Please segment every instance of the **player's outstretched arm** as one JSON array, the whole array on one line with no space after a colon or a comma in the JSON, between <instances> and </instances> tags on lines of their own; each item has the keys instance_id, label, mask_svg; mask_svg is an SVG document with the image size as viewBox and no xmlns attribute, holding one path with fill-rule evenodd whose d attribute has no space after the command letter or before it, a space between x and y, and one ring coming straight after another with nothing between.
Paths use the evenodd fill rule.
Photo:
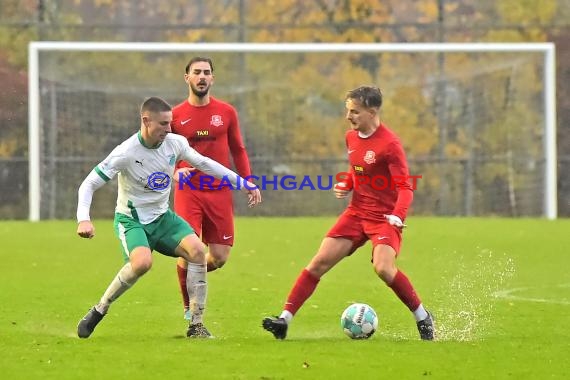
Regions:
<instances>
[{"instance_id":1,"label":"player's outstretched arm","mask_svg":"<svg viewBox=\"0 0 570 380\"><path fill-rule=\"evenodd\" d=\"M80 237L87 238L91 238L95 236L95 229L90 219L90 208L94 192L105 184L107 182L102 178L93 169L79 187L78 194L77 219L78 222L77 233Z\"/></svg>"}]
</instances>

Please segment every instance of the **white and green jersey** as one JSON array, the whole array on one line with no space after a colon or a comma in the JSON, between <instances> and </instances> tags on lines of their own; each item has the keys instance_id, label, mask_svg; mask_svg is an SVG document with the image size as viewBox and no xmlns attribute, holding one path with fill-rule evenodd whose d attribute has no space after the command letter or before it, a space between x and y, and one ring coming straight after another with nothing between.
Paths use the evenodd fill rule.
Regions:
<instances>
[{"instance_id":1,"label":"white and green jersey","mask_svg":"<svg viewBox=\"0 0 570 380\"><path fill-rule=\"evenodd\" d=\"M105 183L118 174L118 195L115 212L129 216L143 224L149 224L167 211L169 207L169 199L176 162L183 160L200 170L217 178L227 178L233 185L237 184L238 178L237 174L218 163L200 154L190 147L186 139L182 136L170 133L161 144L156 147L150 147L146 146L139 131L114 149L105 159L93 169ZM80 200L78 208L78 219L89 218L89 207L87 207L87 217L84 216L85 211L81 204L90 206L92 194L82 203L80 187Z\"/></svg>"}]
</instances>

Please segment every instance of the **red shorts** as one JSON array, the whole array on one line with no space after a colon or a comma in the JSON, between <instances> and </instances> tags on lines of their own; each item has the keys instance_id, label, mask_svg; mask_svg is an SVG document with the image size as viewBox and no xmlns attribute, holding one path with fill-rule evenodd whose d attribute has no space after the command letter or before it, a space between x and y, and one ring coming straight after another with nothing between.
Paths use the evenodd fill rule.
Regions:
<instances>
[{"instance_id":1,"label":"red shorts","mask_svg":"<svg viewBox=\"0 0 570 380\"><path fill-rule=\"evenodd\" d=\"M384 220L372 219L367 219L357 216L352 211L346 210L339 217L336 223L325 236L335 238L345 238L351 240L353 244L350 254L351 254L369 240L372 242L373 247L380 244L387 245L393 248L398 256L400 250L402 237L400 229L392 226Z\"/></svg>"},{"instance_id":2,"label":"red shorts","mask_svg":"<svg viewBox=\"0 0 570 380\"><path fill-rule=\"evenodd\" d=\"M234 239L233 204L232 192L228 189L208 191L192 190L188 189L180 190L176 189L174 193L174 211L190 224L205 244L219 244L233 246Z\"/></svg>"}]
</instances>

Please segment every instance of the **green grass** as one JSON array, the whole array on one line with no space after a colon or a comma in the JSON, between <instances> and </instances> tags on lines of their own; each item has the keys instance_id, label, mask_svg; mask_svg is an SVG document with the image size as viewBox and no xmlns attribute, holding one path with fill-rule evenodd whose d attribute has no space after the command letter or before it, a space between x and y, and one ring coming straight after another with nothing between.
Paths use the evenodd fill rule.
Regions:
<instances>
[{"instance_id":1,"label":"green grass","mask_svg":"<svg viewBox=\"0 0 570 380\"><path fill-rule=\"evenodd\" d=\"M570 258L570 220L566 220L409 218L398 266L409 276L427 307L436 315L440 340L436 342L420 342L412 316L385 285L375 277L369 261L371 248L367 245L324 277L312 298L302 308L290 328L287 340L279 342L259 327L262 317L279 313L292 282L314 253L334 218L238 218L236 244L227 267L209 275L209 296L206 322L216 340L186 340L174 259L156 254L153 269L116 303L90 339L80 341L75 334L77 322L98 299L123 262L109 221L96 221L97 237L89 241L76 237L74 222L0 222L0 376L4 379L323 379L389 378L400 379L515 379L570 378ZM380 317L380 330L368 341L351 341L341 331L338 317L349 303L357 301L372 305Z\"/></svg>"}]
</instances>

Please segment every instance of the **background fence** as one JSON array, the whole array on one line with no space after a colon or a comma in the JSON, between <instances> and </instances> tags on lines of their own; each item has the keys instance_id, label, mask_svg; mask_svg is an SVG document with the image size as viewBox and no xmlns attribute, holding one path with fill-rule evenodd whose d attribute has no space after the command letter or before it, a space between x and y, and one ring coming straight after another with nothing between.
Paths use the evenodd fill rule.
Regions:
<instances>
[{"instance_id":1,"label":"background fence","mask_svg":"<svg viewBox=\"0 0 570 380\"><path fill-rule=\"evenodd\" d=\"M238 109L255 172L264 174L292 172L310 175L345 169L342 136L347 126L342 119L344 90L367 81L381 85L387 95L383 118L401 135L409 155L411 171L425 176L416 194L414 213L440 215L539 215L542 205L541 186L544 167L540 126L543 118L541 68L535 57L441 56L419 57L371 56L254 58L235 54L230 57L215 56L217 81L213 94L233 103ZM151 1L127 2L60 0L21 1L5 0L0 3L0 81L4 84L0 96L0 218L28 218L27 42L40 40L196 42L530 42L552 41L557 45L558 155L558 215L570 216L570 2L556 0L522 3L516 0L488 1L453 0L386 1L348 0L343 2L286 0L271 5L247 0L199 1L191 3L175 0L163 7ZM102 55L42 57L42 120L45 161L42 165L42 191L48 201L42 203L42 217L68 218L73 216L76 188L88 169L106 152L137 128L136 108L145 94L162 95L174 104L184 98L186 89L181 78L183 66L193 52L176 57L138 57L127 59ZM266 205L252 213L289 215L335 213L342 207L326 193L316 191L305 194L291 191L266 194ZM106 212L114 194L97 193L100 212ZM75 136L91 136L90 142L74 141ZM237 201L238 213L244 212L243 202Z\"/></svg>"}]
</instances>

